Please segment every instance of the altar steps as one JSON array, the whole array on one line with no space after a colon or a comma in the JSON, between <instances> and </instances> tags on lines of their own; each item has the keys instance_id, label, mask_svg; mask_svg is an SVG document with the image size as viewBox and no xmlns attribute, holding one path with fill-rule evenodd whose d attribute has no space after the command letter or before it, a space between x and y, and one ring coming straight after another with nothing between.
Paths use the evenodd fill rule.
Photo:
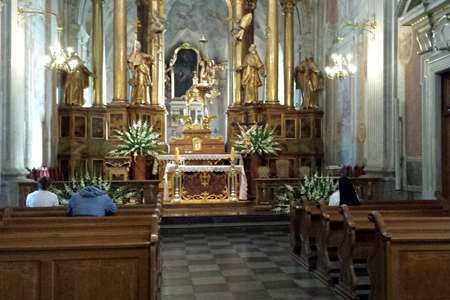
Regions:
<instances>
[{"instance_id":1,"label":"altar steps","mask_svg":"<svg viewBox=\"0 0 450 300\"><path fill-rule=\"evenodd\" d=\"M289 231L289 214L280 214L267 211L261 212L257 211L255 207L237 203L231 206L229 202L228 205L217 205L219 204L209 205L205 204L201 205L197 205L187 204L185 208L182 204L174 205L168 205L164 204L162 216L161 230L162 234L166 233L175 234L197 233L201 234L208 233L261 232L278 231Z\"/></svg>"}]
</instances>

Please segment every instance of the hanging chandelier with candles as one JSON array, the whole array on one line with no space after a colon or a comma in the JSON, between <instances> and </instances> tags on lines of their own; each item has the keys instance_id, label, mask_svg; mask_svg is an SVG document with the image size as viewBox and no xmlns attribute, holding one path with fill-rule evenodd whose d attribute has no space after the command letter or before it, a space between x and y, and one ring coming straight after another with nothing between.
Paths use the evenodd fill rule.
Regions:
<instances>
[{"instance_id":1,"label":"hanging chandelier with candles","mask_svg":"<svg viewBox=\"0 0 450 300\"><path fill-rule=\"evenodd\" d=\"M68 73L72 73L78 65L78 61L75 59L70 59L74 53L74 48L68 47L66 52L61 46L61 33L63 29L61 26L60 17L54 13L50 12L26 11L18 9L18 14L32 14L51 15L55 16L57 19L58 40L53 45L49 47L50 51L50 55L43 57L43 61L47 70L51 70L55 69L64 71Z\"/></svg>"},{"instance_id":2,"label":"hanging chandelier with candles","mask_svg":"<svg viewBox=\"0 0 450 300\"><path fill-rule=\"evenodd\" d=\"M376 28L376 23L370 24L348 24L342 27L338 38L339 42L339 54L332 54L331 58L332 58L334 65L330 67L326 67L325 71L328 78L333 80L338 79L353 78L355 75L357 69L356 68L352 61L353 55L349 53L346 56L342 55L342 40L344 39L342 36L342 30L347 27L371 27L370 32Z\"/></svg>"}]
</instances>

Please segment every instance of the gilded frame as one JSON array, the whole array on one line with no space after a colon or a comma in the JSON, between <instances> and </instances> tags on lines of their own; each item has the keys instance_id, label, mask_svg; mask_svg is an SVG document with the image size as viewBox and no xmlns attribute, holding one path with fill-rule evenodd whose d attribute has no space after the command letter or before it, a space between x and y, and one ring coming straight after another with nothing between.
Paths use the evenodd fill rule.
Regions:
<instances>
[{"instance_id":1,"label":"gilded frame","mask_svg":"<svg viewBox=\"0 0 450 300\"><path fill-rule=\"evenodd\" d=\"M106 135L105 129L106 123L105 117L99 116L91 116L90 129L90 138L93 139L105 139ZM101 129L102 127L101 136L95 132L94 131L94 119L101 119Z\"/></svg>"},{"instance_id":2,"label":"gilded frame","mask_svg":"<svg viewBox=\"0 0 450 300\"><path fill-rule=\"evenodd\" d=\"M285 139L296 139L298 135L298 132L297 119L293 118L289 118L285 119ZM294 135L290 134L290 129L292 125L293 127L293 134ZM289 132L289 136L288 135Z\"/></svg>"}]
</instances>

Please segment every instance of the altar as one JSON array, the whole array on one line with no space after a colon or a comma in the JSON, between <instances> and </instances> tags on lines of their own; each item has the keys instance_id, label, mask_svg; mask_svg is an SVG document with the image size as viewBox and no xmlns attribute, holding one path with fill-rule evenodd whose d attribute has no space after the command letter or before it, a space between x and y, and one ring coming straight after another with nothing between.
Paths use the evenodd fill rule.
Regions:
<instances>
[{"instance_id":1,"label":"altar","mask_svg":"<svg viewBox=\"0 0 450 300\"><path fill-rule=\"evenodd\" d=\"M230 165L231 155L225 153L223 154L197 154L179 155L178 163L176 163L176 156L170 154L158 156L153 167L153 174L160 174L163 179L163 200L169 202L173 202L175 198L176 185L178 184L180 202L186 203L199 201L204 202L227 202L232 199L233 189L233 184L235 197L240 200L247 200L247 180L244 169L242 156L236 153L235 157L236 165ZM178 169L178 177L175 176Z\"/></svg>"}]
</instances>

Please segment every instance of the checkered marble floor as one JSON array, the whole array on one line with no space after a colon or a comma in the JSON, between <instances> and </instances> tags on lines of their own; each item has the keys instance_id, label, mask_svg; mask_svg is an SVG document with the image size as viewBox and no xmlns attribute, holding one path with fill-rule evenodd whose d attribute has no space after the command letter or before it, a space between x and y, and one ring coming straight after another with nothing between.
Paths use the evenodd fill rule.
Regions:
<instances>
[{"instance_id":1,"label":"checkered marble floor","mask_svg":"<svg viewBox=\"0 0 450 300\"><path fill-rule=\"evenodd\" d=\"M338 295L313 277L310 273L301 267L288 256L289 236L282 232L265 232L267 233L229 234L204 234L164 235L162 239L163 276L162 291L162 300L194 299L199 300L223 300L234 299L239 300L266 299L343 300Z\"/></svg>"}]
</instances>

